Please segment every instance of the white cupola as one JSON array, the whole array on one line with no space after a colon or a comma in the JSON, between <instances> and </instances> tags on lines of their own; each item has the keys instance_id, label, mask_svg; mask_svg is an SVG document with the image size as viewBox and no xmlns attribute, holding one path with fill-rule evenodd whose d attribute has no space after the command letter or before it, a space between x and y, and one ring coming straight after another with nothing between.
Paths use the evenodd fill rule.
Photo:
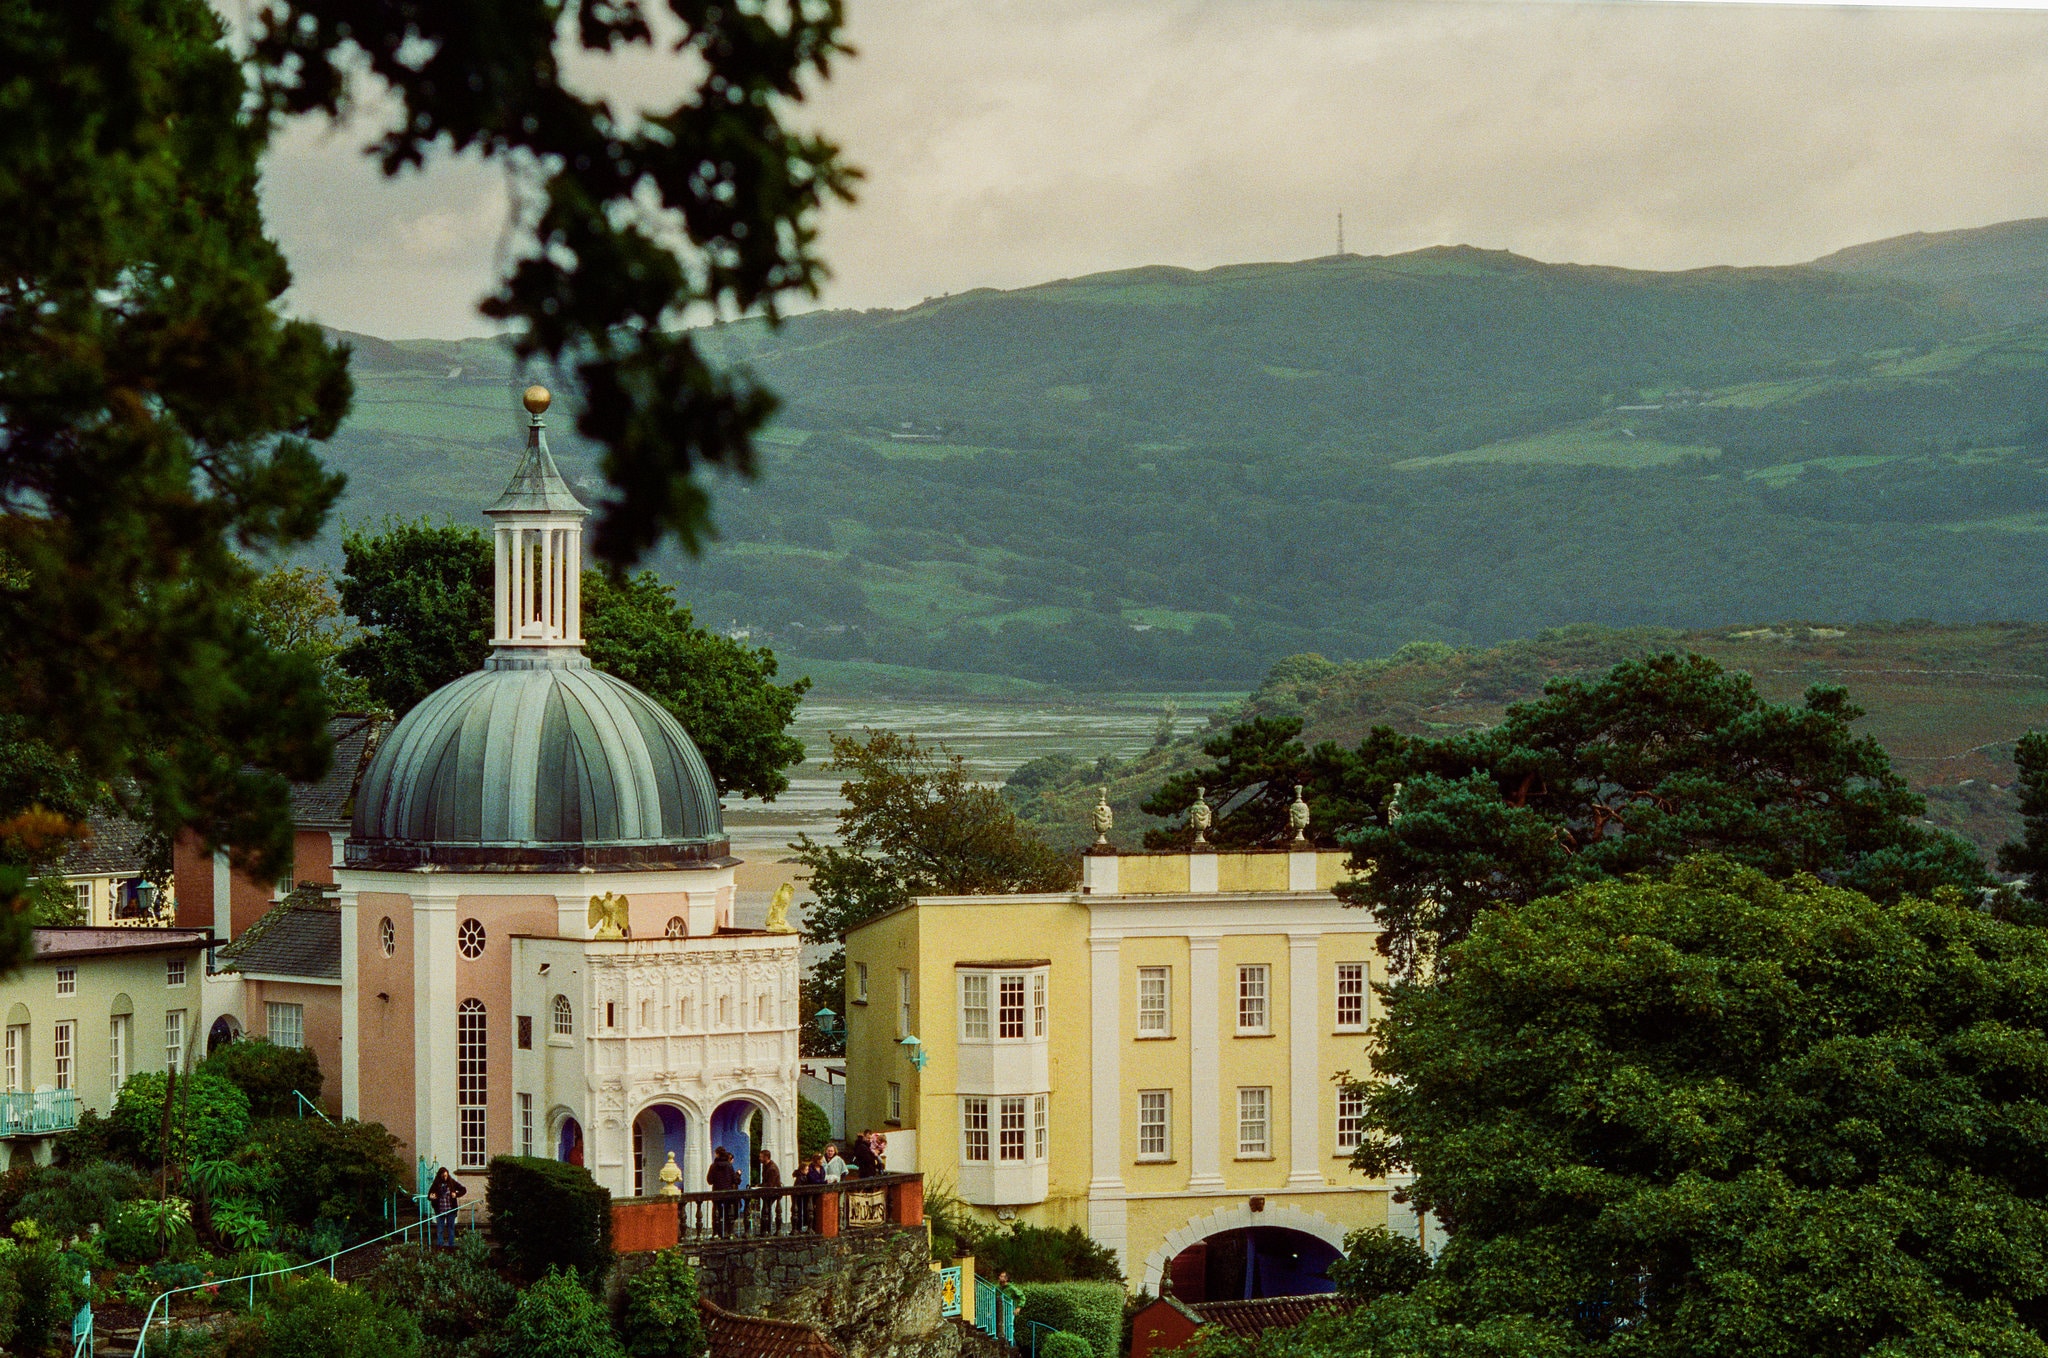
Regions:
<instances>
[{"instance_id":1,"label":"white cupola","mask_svg":"<svg viewBox=\"0 0 2048 1358\"><path fill-rule=\"evenodd\" d=\"M495 593L493 647L580 649L580 542L582 522L589 512L571 491L552 458L545 440L543 415L551 401L549 391L536 385L525 390L522 401L530 415L528 442L519 466L501 499L484 512L495 522Z\"/></svg>"}]
</instances>

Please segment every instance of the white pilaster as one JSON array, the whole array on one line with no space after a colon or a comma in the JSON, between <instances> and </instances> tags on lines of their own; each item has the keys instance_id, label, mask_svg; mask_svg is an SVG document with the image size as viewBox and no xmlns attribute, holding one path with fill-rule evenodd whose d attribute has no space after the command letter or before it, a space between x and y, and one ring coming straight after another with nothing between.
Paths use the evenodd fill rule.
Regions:
<instances>
[{"instance_id":1,"label":"white pilaster","mask_svg":"<svg viewBox=\"0 0 2048 1358\"><path fill-rule=\"evenodd\" d=\"M459 1115L457 1103L457 1048L456 939L458 900L453 883L444 883L424 874L413 895L413 936L415 983L414 1036L415 1135L418 1152L434 1164L456 1169L459 1161ZM510 1014L487 1014L488 1022L509 1023Z\"/></svg>"},{"instance_id":2,"label":"white pilaster","mask_svg":"<svg viewBox=\"0 0 2048 1358\"><path fill-rule=\"evenodd\" d=\"M222 851L215 851L212 861L212 905L213 919L212 928L214 939L221 944L232 940L231 871L227 854ZM209 964L211 968L214 953L209 952Z\"/></svg>"},{"instance_id":3,"label":"white pilaster","mask_svg":"<svg viewBox=\"0 0 2048 1358\"><path fill-rule=\"evenodd\" d=\"M1188 941L1190 968L1189 986L1191 1106L1189 1113L1191 1172L1188 1184L1189 1189L1222 1188L1220 1149L1221 1139L1219 988L1219 933L1191 933Z\"/></svg>"},{"instance_id":4,"label":"white pilaster","mask_svg":"<svg viewBox=\"0 0 2048 1358\"><path fill-rule=\"evenodd\" d=\"M1082 893L1088 895L1112 895L1117 893L1119 873L1117 856L1112 853L1091 853L1083 855L1083 874Z\"/></svg>"},{"instance_id":5,"label":"white pilaster","mask_svg":"<svg viewBox=\"0 0 2048 1358\"><path fill-rule=\"evenodd\" d=\"M1215 894L1218 889L1218 855L1212 852L1194 852L1189 855L1190 894Z\"/></svg>"},{"instance_id":6,"label":"white pilaster","mask_svg":"<svg viewBox=\"0 0 2048 1358\"><path fill-rule=\"evenodd\" d=\"M1291 851L1288 856L1289 880L1289 890L1295 892L1316 891L1317 853L1313 850L1303 851Z\"/></svg>"},{"instance_id":7,"label":"white pilaster","mask_svg":"<svg viewBox=\"0 0 2048 1358\"><path fill-rule=\"evenodd\" d=\"M1289 933L1289 991L1290 1127L1291 1165L1286 1184L1290 1187L1321 1187L1324 1182L1320 1152L1320 1091L1317 1057L1321 1027L1318 944L1318 933Z\"/></svg>"},{"instance_id":8,"label":"white pilaster","mask_svg":"<svg viewBox=\"0 0 2048 1358\"><path fill-rule=\"evenodd\" d=\"M341 922L342 1030L341 1059L342 1112L345 1118L360 1118L360 1028L359 1013L360 983L358 973L358 899L354 890L344 888L339 895Z\"/></svg>"},{"instance_id":9,"label":"white pilaster","mask_svg":"<svg viewBox=\"0 0 2048 1358\"><path fill-rule=\"evenodd\" d=\"M588 936L588 895L568 894L556 896L558 914L557 933L561 938L582 939Z\"/></svg>"},{"instance_id":10,"label":"white pilaster","mask_svg":"<svg viewBox=\"0 0 2048 1358\"><path fill-rule=\"evenodd\" d=\"M1091 1200L1100 1194L1122 1195L1125 1187L1121 1178L1121 1040L1119 967L1120 941L1119 937L1090 937L1091 1110L1092 1173L1089 1185Z\"/></svg>"}]
</instances>

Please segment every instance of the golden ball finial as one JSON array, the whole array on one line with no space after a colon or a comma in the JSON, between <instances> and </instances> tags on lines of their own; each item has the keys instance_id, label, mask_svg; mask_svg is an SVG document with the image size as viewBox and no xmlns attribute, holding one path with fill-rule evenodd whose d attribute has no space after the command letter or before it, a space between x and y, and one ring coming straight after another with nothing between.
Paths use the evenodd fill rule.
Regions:
<instances>
[{"instance_id":1,"label":"golden ball finial","mask_svg":"<svg viewBox=\"0 0 2048 1358\"><path fill-rule=\"evenodd\" d=\"M538 385L528 386L523 395L523 404L530 413L537 416L545 412L551 403L551 395L545 387Z\"/></svg>"}]
</instances>

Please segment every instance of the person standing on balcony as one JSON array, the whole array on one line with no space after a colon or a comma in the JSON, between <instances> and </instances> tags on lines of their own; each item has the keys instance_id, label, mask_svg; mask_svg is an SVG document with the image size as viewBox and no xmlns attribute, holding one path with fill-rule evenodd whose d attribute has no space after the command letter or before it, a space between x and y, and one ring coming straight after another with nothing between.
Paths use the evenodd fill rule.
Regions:
<instances>
[{"instance_id":1,"label":"person standing on balcony","mask_svg":"<svg viewBox=\"0 0 2048 1358\"><path fill-rule=\"evenodd\" d=\"M719 1147L707 1172L707 1183L715 1194L730 1194L741 1188L741 1179L730 1149ZM714 1234L722 1237L731 1234L737 1202L728 1196L714 1201Z\"/></svg>"},{"instance_id":2,"label":"person standing on balcony","mask_svg":"<svg viewBox=\"0 0 2048 1358\"><path fill-rule=\"evenodd\" d=\"M855 1140L852 1152L854 1162L861 1178L873 1177L879 1170L879 1160L876 1154L871 1131L863 1130Z\"/></svg>"},{"instance_id":3,"label":"person standing on balcony","mask_svg":"<svg viewBox=\"0 0 2048 1358\"><path fill-rule=\"evenodd\" d=\"M756 1184L759 1188L780 1190L783 1186L781 1170L772 1157L771 1151L765 1145L757 1153L757 1165ZM763 1233L774 1234L779 1229L781 1216L781 1195L778 1193L764 1197L761 1204Z\"/></svg>"},{"instance_id":4,"label":"person standing on balcony","mask_svg":"<svg viewBox=\"0 0 2048 1358\"><path fill-rule=\"evenodd\" d=\"M836 1184L844 1178L848 1168L847 1163L841 1156L837 1143L828 1143L825 1148L823 1165L824 1181L829 1184Z\"/></svg>"}]
</instances>

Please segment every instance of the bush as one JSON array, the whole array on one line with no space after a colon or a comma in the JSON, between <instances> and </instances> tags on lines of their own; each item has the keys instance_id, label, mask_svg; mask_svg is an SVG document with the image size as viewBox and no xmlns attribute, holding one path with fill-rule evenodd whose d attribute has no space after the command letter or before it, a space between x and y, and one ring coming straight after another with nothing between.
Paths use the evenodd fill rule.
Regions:
<instances>
[{"instance_id":1,"label":"bush","mask_svg":"<svg viewBox=\"0 0 2048 1358\"><path fill-rule=\"evenodd\" d=\"M991 1277L1006 1270L1014 1282L1123 1281L1115 1250L1100 1245L1077 1226L1057 1230L1020 1224L1006 1229L970 1229L966 1244L977 1259L977 1273Z\"/></svg>"},{"instance_id":2,"label":"bush","mask_svg":"<svg viewBox=\"0 0 2048 1358\"><path fill-rule=\"evenodd\" d=\"M806 1160L814 1154L822 1152L824 1146L833 1139L829 1116L823 1108L807 1098L799 1096L798 1153L800 1160Z\"/></svg>"},{"instance_id":3,"label":"bush","mask_svg":"<svg viewBox=\"0 0 2048 1358\"><path fill-rule=\"evenodd\" d=\"M9 1351L30 1354L41 1353L62 1330L68 1336L70 1322L83 1298L82 1280L52 1238L37 1238L29 1231L30 1238L0 1242L0 1271L8 1276L11 1291L18 1296Z\"/></svg>"},{"instance_id":4,"label":"bush","mask_svg":"<svg viewBox=\"0 0 2048 1358\"><path fill-rule=\"evenodd\" d=\"M172 1243L189 1230L191 1212L189 1203L181 1198L171 1197L162 1200L146 1199L123 1203L106 1223L99 1242L106 1255L117 1262L136 1263L156 1260L166 1253Z\"/></svg>"},{"instance_id":5,"label":"bush","mask_svg":"<svg viewBox=\"0 0 2048 1358\"><path fill-rule=\"evenodd\" d=\"M1039 1358L1091 1358L1093 1352L1087 1340L1071 1332L1057 1331L1040 1335L1036 1350Z\"/></svg>"},{"instance_id":6,"label":"bush","mask_svg":"<svg viewBox=\"0 0 2048 1358\"><path fill-rule=\"evenodd\" d=\"M251 1113L258 1117L281 1117L297 1115L295 1090L317 1103L324 1078L313 1050L279 1046L261 1038L243 1038L221 1045L200 1063L195 1073L205 1073L230 1081L246 1095Z\"/></svg>"},{"instance_id":7,"label":"bush","mask_svg":"<svg viewBox=\"0 0 2048 1358\"><path fill-rule=\"evenodd\" d=\"M1025 1298L1018 1311L1017 1322L1020 1333L1026 1329L1026 1322L1035 1322L1082 1337L1096 1358L1117 1358L1126 1296L1121 1284L1101 1281L1026 1283L1021 1288Z\"/></svg>"},{"instance_id":8,"label":"bush","mask_svg":"<svg viewBox=\"0 0 2048 1358\"><path fill-rule=\"evenodd\" d=\"M523 1292L504 1326L504 1352L517 1358L624 1358L624 1351L614 1335L606 1312L570 1270L553 1269Z\"/></svg>"},{"instance_id":9,"label":"bush","mask_svg":"<svg viewBox=\"0 0 2048 1358\"><path fill-rule=\"evenodd\" d=\"M43 1237L58 1240L88 1236L93 1226L109 1224L121 1202L143 1197L151 1192L148 1180L130 1165L112 1161L101 1161L64 1167L46 1167L30 1173L9 1217L9 1222L34 1221Z\"/></svg>"},{"instance_id":10,"label":"bush","mask_svg":"<svg viewBox=\"0 0 2048 1358\"><path fill-rule=\"evenodd\" d=\"M1344 1257L1331 1264L1327 1273L1339 1292L1366 1302L1388 1294L1406 1294L1427 1276L1433 1262L1416 1241L1377 1227L1352 1231L1344 1239Z\"/></svg>"},{"instance_id":11,"label":"bush","mask_svg":"<svg viewBox=\"0 0 2048 1358\"><path fill-rule=\"evenodd\" d=\"M293 1281L254 1313L227 1330L217 1350L221 1358L411 1358L421 1352L422 1332L412 1316L380 1297L316 1277Z\"/></svg>"},{"instance_id":12,"label":"bush","mask_svg":"<svg viewBox=\"0 0 2048 1358\"><path fill-rule=\"evenodd\" d=\"M274 1171L274 1198L285 1219L308 1230L324 1219L358 1234L375 1234L383 1229L383 1209L388 1196L403 1185L406 1171L396 1152L399 1141L380 1123L352 1121L336 1123L310 1118L282 1118L259 1124L247 1148L236 1158L247 1165L267 1164Z\"/></svg>"},{"instance_id":13,"label":"bush","mask_svg":"<svg viewBox=\"0 0 2048 1358\"><path fill-rule=\"evenodd\" d=\"M490 1245L480 1233L459 1234L455 1251L435 1251L423 1246L400 1246L389 1250L365 1283L369 1292L412 1313L422 1333L424 1358L497 1358L502 1327L518 1298L517 1291L490 1267Z\"/></svg>"},{"instance_id":14,"label":"bush","mask_svg":"<svg viewBox=\"0 0 2048 1358\"><path fill-rule=\"evenodd\" d=\"M179 1078L173 1099L172 1154L173 1160L214 1159L227 1157L246 1139L250 1126L248 1099L239 1088L226 1079L204 1070ZM148 1168L161 1164L163 1114L167 1080L162 1072L140 1072L125 1081L112 1117L112 1147Z\"/></svg>"},{"instance_id":15,"label":"bush","mask_svg":"<svg viewBox=\"0 0 2048 1358\"><path fill-rule=\"evenodd\" d=\"M501 1156L490 1161L487 1185L487 1205L493 1234L512 1273L531 1282L558 1267L570 1269L591 1284L609 1267L612 1258L610 1196L582 1167L540 1158Z\"/></svg>"},{"instance_id":16,"label":"bush","mask_svg":"<svg viewBox=\"0 0 2048 1358\"><path fill-rule=\"evenodd\" d=\"M679 1248L659 1252L651 1264L627 1282L621 1328L626 1352L636 1358L699 1358L709 1350L699 1309L697 1279L686 1254Z\"/></svg>"}]
</instances>

